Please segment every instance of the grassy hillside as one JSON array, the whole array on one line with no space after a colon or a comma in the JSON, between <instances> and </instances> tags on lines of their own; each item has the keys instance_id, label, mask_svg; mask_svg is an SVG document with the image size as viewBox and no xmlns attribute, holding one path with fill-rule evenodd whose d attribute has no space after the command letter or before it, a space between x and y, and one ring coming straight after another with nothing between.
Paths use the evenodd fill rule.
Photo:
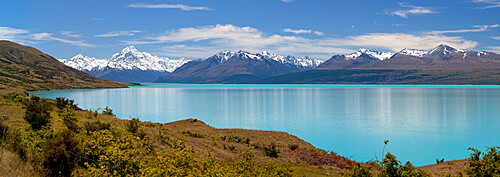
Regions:
<instances>
[{"instance_id":1,"label":"grassy hillside","mask_svg":"<svg viewBox=\"0 0 500 177\"><path fill-rule=\"evenodd\" d=\"M0 138L0 176L32 176L59 175L63 174L75 176L131 175L136 176L292 176L355 176L359 173L384 173L389 162L399 171L411 174L422 174L434 176L443 176L447 174L457 174L467 168L468 161L454 161L441 163L416 169L410 165L401 163L391 156L378 163L359 163L340 156L333 152L327 152L317 148L293 135L283 132L236 129L215 129L196 119L188 119L164 124L138 121L138 119L126 120L114 118L112 110L105 108L99 111L91 110L81 110L69 100L64 99L54 100L30 98L24 98L22 94L12 94L0 97ZM47 114L40 113L37 121L33 121L33 111L47 110ZM46 117L47 122L41 121L40 117ZM31 109L34 105L38 109ZM38 124L45 124L39 128Z\"/></svg>"},{"instance_id":2,"label":"grassy hillside","mask_svg":"<svg viewBox=\"0 0 500 177\"><path fill-rule=\"evenodd\" d=\"M64 65L54 58L34 48L20 45L9 41L0 40L0 93L6 93L13 90L29 90L52 89L75 88L89 88L120 87L125 87L131 84L103 80L93 77L85 73Z\"/></svg>"},{"instance_id":3,"label":"grassy hillside","mask_svg":"<svg viewBox=\"0 0 500 177\"><path fill-rule=\"evenodd\" d=\"M434 84L438 85L449 84L462 84L466 85L471 84L482 84L486 85L491 84L495 85L500 84L500 70L468 70L460 71L428 70L403 70L353 69L321 70L317 69L308 71L288 74L254 81L250 83L275 84Z\"/></svg>"}]
</instances>

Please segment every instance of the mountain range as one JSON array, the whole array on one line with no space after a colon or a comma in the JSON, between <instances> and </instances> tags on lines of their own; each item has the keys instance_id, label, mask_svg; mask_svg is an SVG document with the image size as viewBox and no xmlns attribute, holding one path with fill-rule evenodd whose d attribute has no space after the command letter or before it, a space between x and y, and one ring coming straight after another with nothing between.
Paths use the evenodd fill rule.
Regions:
<instances>
[{"instance_id":1,"label":"mountain range","mask_svg":"<svg viewBox=\"0 0 500 177\"><path fill-rule=\"evenodd\" d=\"M296 58L292 56L283 56L270 53L266 51L258 53L252 53L241 50L235 53L225 50L210 57L204 60L195 60L183 65L177 69L171 74L160 77L156 82L167 83L235 83L248 81L270 77L285 74L309 70L316 68L322 61L314 59L308 57Z\"/></svg>"},{"instance_id":2,"label":"mountain range","mask_svg":"<svg viewBox=\"0 0 500 177\"><path fill-rule=\"evenodd\" d=\"M102 60L78 55L68 60L61 60L63 63L103 79L133 82L184 83L417 83L421 82L436 84L445 83L492 84L496 83L500 69L500 55L493 53L458 49L442 44L430 50L404 49L396 53L388 52L381 52L364 49L345 55L335 55L325 62L307 57L298 58L273 54L268 52L252 53L242 50L234 53L227 50L222 51L206 59L190 60L184 59L172 60L151 55L145 52L140 52L132 46L126 48L116 54L109 60Z\"/></svg>"},{"instance_id":3,"label":"mountain range","mask_svg":"<svg viewBox=\"0 0 500 177\"><path fill-rule=\"evenodd\" d=\"M383 53L362 49L349 55L335 55L323 63L313 70L282 75L248 82L249 83L300 84L312 83L335 84L500 84L500 55L495 53L456 49L446 45L440 45L428 51L415 49L404 49L397 53Z\"/></svg>"},{"instance_id":4,"label":"mountain range","mask_svg":"<svg viewBox=\"0 0 500 177\"><path fill-rule=\"evenodd\" d=\"M162 75L167 75L174 71L177 68L190 61L191 60L183 59L174 60L151 55L151 54L144 52L139 52L133 45L125 48L119 53L114 54L110 59L99 59L93 58L79 54L70 59L60 59L61 62L67 65L102 79L125 82L152 82Z\"/></svg>"},{"instance_id":5,"label":"mountain range","mask_svg":"<svg viewBox=\"0 0 500 177\"><path fill-rule=\"evenodd\" d=\"M397 53L381 53L362 49L350 55L336 55L327 61L320 65L317 69L385 69L410 70L458 70L491 69L500 69L500 55L493 53L458 49L445 45L440 45L428 51L413 49L404 49Z\"/></svg>"}]
</instances>

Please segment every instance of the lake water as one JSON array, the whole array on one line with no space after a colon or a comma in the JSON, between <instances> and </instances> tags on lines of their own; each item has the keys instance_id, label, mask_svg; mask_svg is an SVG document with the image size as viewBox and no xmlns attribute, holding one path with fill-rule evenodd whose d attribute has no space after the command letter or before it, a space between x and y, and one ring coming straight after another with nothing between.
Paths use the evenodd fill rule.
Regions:
<instances>
[{"instance_id":1,"label":"lake water","mask_svg":"<svg viewBox=\"0 0 500 177\"><path fill-rule=\"evenodd\" d=\"M164 123L193 117L199 119L216 128L237 128L284 131L294 135L311 143L318 148L336 152L342 155L358 161L367 161L381 158L385 140L390 140L384 150L394 154L403 162L410 161L417 166L434 164L436 159L454 160L466 158L469 154L468 147L475 147L485 151L485 146L500 146L500 86L432 86L368 85L148 85L141 87L134 87L122 89L88 89L56 90L32 92L32 94L49 98L64 97L75 100L83 109L110 107L119 118L139 117L141 120Z\"/></svg>"}]
</instances>

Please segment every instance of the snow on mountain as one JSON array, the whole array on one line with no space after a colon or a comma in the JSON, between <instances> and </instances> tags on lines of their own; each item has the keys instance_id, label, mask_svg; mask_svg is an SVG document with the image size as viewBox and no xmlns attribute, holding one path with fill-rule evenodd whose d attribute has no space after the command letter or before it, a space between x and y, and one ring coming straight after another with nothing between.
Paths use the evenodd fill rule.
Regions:
<instances>
[{"instance_id":1,"label":"snow on mountain","mask_svg":"<svg viewBox=\"0 0 500 177\"><path fill-rule=\"evenodd\" d=\"M391 52L383 52L373 51L361 48L357 51L348 55L345 56L345 58L349 60L351 59L355 59L362 55L362 54L366 54L371 57L381 60L385 60L390 58L395 54Z\"/></svg>"},{"instance_id":2,"label":"snow on mountain","mask_svg":"<svg viewBox=\"0 0 500 177\"><path fill-rule=\"evenodd\" d=\"M173 60L152 55L146 52L139 52L134 46L130 46L125 48L119 53L114 54L109 61L108 66L112 68L121 69L132 70L136 69L145 71L150 70L166 72L173 72L177 68L190 61L186 59L182 58L177 60Z\"/></svg>"},{"instance_id":3,"label":"snow on mountain","mask_svg":"<svg viewBox=\"0 0 500 177\"><path fill-rule=\"evenodd\" d=\"M173 72L177 68L190 61L186 59L182 58L177 60L173 60L152 55L148 53L144 52L139 52L134 46L130 46L125 48L119 53L114 54L109 60L91 58L80 54L70 59L60 59L60 61L67 65L80 70L85 70L89 71L96 70L102 70L106 68L110 68L122 70L137 70L148 71L148 70L164 72Z\"/></svg>"},{"instance_id":4,"label":"snow on mountain","mask_svg":"<svg viewBox=\"0 0 500 177\"><path fill-rule=\"evenodd\" d=\"M447 45L443 44L442 44L438 46L433 49L432 49L427 53L430 54L436 54L443 53L445 55L453 53L461 53L466 51L460 49L456 49Z\"/></svg>"},{"instance_id":5,"label":"snow on mountain","mask_svg":"<svg viewBox=\"0 0 500 177\"><path fill-rule=\"evenodd\" d=\"M405 49L407 48L403 49L399 52L399 54L411 56L418 57L422 57L427 54L428 54L428 52L424 50L414 49Z\"/></svg>"},{"instance_id":6,"label":"snow on mountain","mask_svg":"<svg viewBox=\"0 0 500 177\"><path fill-rule=\"evenodd\" d=\"M95 68L103 68L107 65L108 61L104 59L99 59L93 58L86 56L81 55L83 54L79 54L70 59L59 59L59 61L60 61L66 65L76 69L84 71L84 70L89 71L93 70Z\"/></svg>"},{"instance_id":7,"label":"snow on mountain","mask_svg":"<svg viewBox=\"0 0 500 177\"><path fill-rule=\"evenodd\" d=\"M316 67L324 61L313 59L311 58L306 56L298 59L293 56L283 56L269 53L268 51L264 51L259 53L254 54L247 51L241 50L235 53L231 53L229 50L225 50L218 53L211 57L212 58L216 58L220 60L222 62L224 62L233 57L237 56L242 58L262 61L265 60L273 60L280 63L293 65L298 66L305 68L314 68Z\"/></svg>"}]
</instances>

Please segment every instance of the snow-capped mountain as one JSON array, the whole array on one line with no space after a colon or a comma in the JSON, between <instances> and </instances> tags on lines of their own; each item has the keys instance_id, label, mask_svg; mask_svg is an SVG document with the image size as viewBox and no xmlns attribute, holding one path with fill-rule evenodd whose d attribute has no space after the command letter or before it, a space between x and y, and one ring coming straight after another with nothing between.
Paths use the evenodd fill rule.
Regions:
<instances>
[{"instance_id":1,"label":"snow-capped mountain","mask_svg":"<svg viewBox=\"0 0 500 177\"><path fill-rule=\"evenodd\" d=\"M361 49L358 51L348 55L335 55L329 60L317 67L321 69L400 69L438 69L442 70L459 69L464 69L495 68L498 64L500 67L500 55L492 53L457 49L447 45L442 44L430 50L408 49L404 49L397 53L393 54L389 52L387 53L372 51Z\"/></svg>"},{"instance_id":2,"label":"snow-capped mountain","mask_svg":"<svg viewBox=\"0 0 500 177\"><path fill-rule=\"evenodd\" d=\"M97 68L102 68L106 66L107 66L108 61L105 59L99 59L93 58L86 56L81 55L83 54L79 54L70 59L60 59L58 60L70 67L83 71L90 71Z\"/></svg>"},{"instance_id":3,"label":"snow-capped mountain","mask_svg":"<svg viewBox=\"0 0 500 177\"><path fill-rule=\"evenodd\" d=\"M251 53L243 50L233 53L227 50L224 50L204 60L200 60L192 61L180 67L170 75L161 77L157 82L200 83L239 83L255 79L264 78L284 74L308 70L316 68L322 61L314 59L308 57L296 58L292 56L284 56L268 53L270 52L265 51L257 53Z\"/></svg>"},{"instance_id":4,"label":"snow-capped mountain","mask_svg":"<svg viewBox=\"0 0 500 177\"><path fill-rule=\"evenodd\" d=\"M418 57L422 57L427 54L428 54L428 51L416 49L405 49L407 48L403 49L397 54L399 54L411 56Z\"/></svg>"},{"instance_id":5,"label":"snow-capped mountain","mask_svg":"<svg viewBox=\"0 0 500 177\"><path fill-rule=\"evenodd\" d=\"M319 60L313 59L307 56L301 57L303 58L298 58L298 59L293 56L283 56L269 53L268 51L265 51L258 53L253 54L247 51L241 50L235 53L233 53L228 50L224 50L220 52L211 57L212 58L218 58L221 62L225 62L226 61L230 58L237 56L242 58L245 59L249 59L261 61L266 60L271 60L284 64L288 64L306 68L314 68L318 66L323 61Z\"/></svg>"},{"instance_id":6,"label":"snow-capped mountain","mask_svg":"<svg viewBox=\"0 0 500 177\"><path fill-rule=\"evenodd\" d=\"M128 82L151 82L157 79L159 76L171 73L171 72L191 60L183 59L174 60L162 57L154 56L146 52L139 52L133 45L125 48L119 53L114 54L109 60L103 59L96 59L79 54L70 59L60 59L61 62L74 68L81 70L99 78L117 81Z\"/></svg>"},{"instance_id":7,"label":"snow-capped mountain","mask_svg":"<svg viewBox=\"0 0 500 177\"><path fill-rule=\"evenodd\" d=\"M353 59L357 59L359 57L363 54L365 54L373 58L375 58L379 60L385 60L390 58L395 54L391 52L383 52L373 51L361 48L357 51L348 55L345 56L345 58L349 60Z\"/></svg>"}]
</instances>

